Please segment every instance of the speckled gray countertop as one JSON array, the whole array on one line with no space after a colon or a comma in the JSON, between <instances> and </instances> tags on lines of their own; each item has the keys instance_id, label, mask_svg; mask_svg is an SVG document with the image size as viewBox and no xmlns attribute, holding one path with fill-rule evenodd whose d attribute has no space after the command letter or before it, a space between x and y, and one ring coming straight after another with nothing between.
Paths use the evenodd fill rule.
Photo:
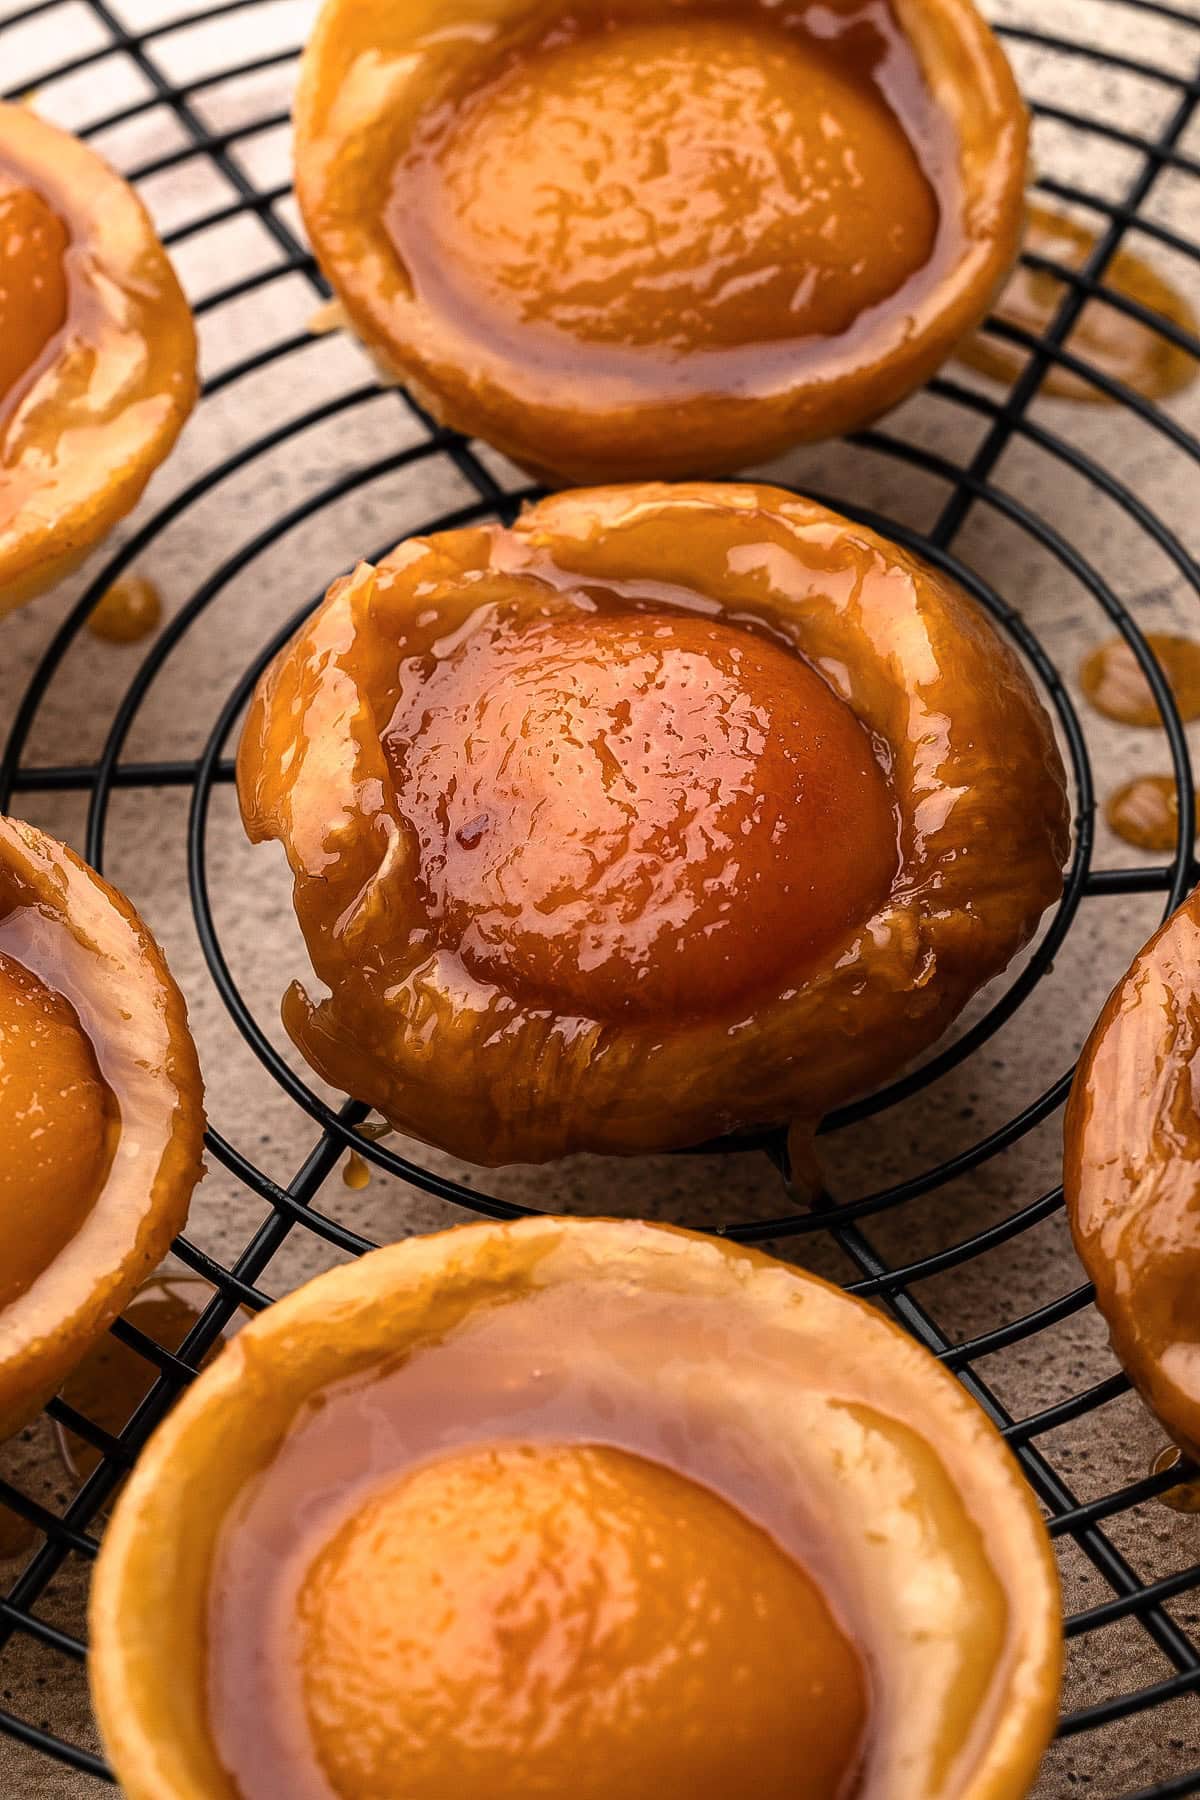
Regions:
<instances>
[{"instance_id":1,"label":"speckled gray countertop","mask_svg":"<svg viewBox=\"0 0 1200 1800\"><path fill-rule=\"evenodd\" d=\"M223 460L224 477L163 527L133 563L162 588L168 621L213 577L213 595L153 676L122 753L130 762L198 756L241 673L287 617L353 561L473 497L459 471L441 454L397 471L386 462L421 433L398 394L375 390L369 362L335 334L216 389L114 546ZM1114 410L1038 399L1028 415L1043 436L1016 436L992 474L995 488L1031 510L1043 532L985 502L970 513L955 552L1018 608L1064 673L1073 698L1079 653L1107 634L1095 587L1105 584L1147 627L1196 626L1196 598L1153 538L1092 479L1051 454L1056 435L1151 508L1198 553L1196 466L1169 432ZM976 1054L910 1101L828 1142L831 1189L850 1199L940 1164L1018 1114L1068 1069L1103 998L1162 912L1162 895L1089 895L1048 976ZM226 172L187 150L184 127L160 104L104 130L94 142L122 170L168 159L140 188L163 230L185 227L234 203L231 167L271 190L288 182L290 57L311 19L310 0L265 0L249 9L153 37L147 49L167 78L192 84L194 114L216 132L233 133ZM238 1036L201 951L187 889L187 787L115 789L104 834L104 873L129 892L161 940L188 996L216 1128L263 1172L286 1184L320 1135ZM616 1163L582 1157L542 1172L515 1168L486 1179L493 1193L567 1211L635 1212L698 1223L781 1212L779 1180L762 1158L747 1156ZM308 326L317 298L258 217L244 211L181 237L172 252L191 298L201 303L260 271L261 282L201 310L204 369L209 378ZM304 964L280 858L244 844L228 784L216 786L207 826L207 884L222 950L253 1014L289 1063L297 1062L276 1021L279 993ZM892 1265L958 1242L1056 1187L1062 1115L1055 1110L1003 1153L868 1225L877 1254ZM975 1337L1068 1294L1082 1281L1059 1210L1038 1224L914 1289L953 1342ZM46 68L104 45L105 29L83 0L67 0L0 35L0 91L37 83L36 105L48 118L79 128L151 95L146 75L128 54L111 54L56 82L39 80ZM1200 1717L1194 1696L1056 1744L1036 1792L1044 1800L1080 1793L1113 1800L1200 1764ZM107 646L80 632L67 649L32 721L23 764L82 764L95 757L149 645ZM1115 1368L1099 1319L1087 1308L980 1360L978 1370L1018 1419L1111 1377ZM1179 100L1170 84L1016 40L1011 51L1028 94L1139 133L1160 132ZM1180 71L1200 65L1200 32L1115 0L993 0L994 16ZM772 473L927 530L948 496L942 477L881 451L832 445L785 458ZM1036 1441L1082 1503L1144 1475L1164 1435L1128 1393ZM0 1706L86 1746L96 1744L79 1669L20 1635L0 1657ZM1072 1641L1066 1703L1074 1708L1169 1677L1172 1666L1136 1620L1127 1618ZM1036 135L1040 171L1119 202L1144 163L1139 149L1044 118ZM321 1203L356 1230L386 1241L463 1215L381 1174L355 1193L333 1174ZM1107 1536L1146 1580L1200 1562L1200 1522L1151 1501L1107 1520ZM68 586L2 623L0 723L7 725L52 636L100 566L98 558ZM980 441L986 421L953 398L923 393L885 422L885 433L961 465ZM263 1202L214 1164L194 1206L191 1237L218 1257L232 1260L264 1218ZM1101 797L1129 773L1167 766L1160 733L1111 729L1081 705L1080 716ZM0 1451L0 1475L55 1510L72 1494L43 1423ZM6 1796L89 1796L98 1785L0 1737L0 1793ZM1143 216L1199 237L1196 179L1171 167L1155 180ZM309 1232L292 1230L262 1281L277 1295L338 1258ZM82 848L87 798L42 788L13 803L35 822ZM71 1557L38 1607L46 1619L81 1628L85 1567ZM1061 1544L1068 1609L1098 1604L1112 1591L1078 1546ZM139 31L193 11L190 0L118 0L120 21ZM825 1240L798 1239L788 1251L836 1278L855 1273ZM1195 264L1158 243L1146 251L1165 275L1195 293ZM1200 1597L1186 1590L1163 1610L1196 1636ZM1099 827L1098 867L1143 861ZM1184 429L1200 426L1200 389L1164 409ZM416 1148L414 1159L480 1186L485 1177ZM1056 534L1086 559L1085 578L1056 552ZM1180 152L1200 154L1199 120L1182 130ZM298 231L292 198L282 194L274 215ZM223 79L221 70L274 56L271 65ZM278 444L271 434L302 415L309 422ZM962 386L996 397L987 383L956 370ZM0 23L21 11L23 0L0 0ZM257 547L258 534L295 512L297 517ZM489 453L489 467L514 486L517 478ZM21 1565L0 1565L4 1586Z\"/></svg>"}]
</instances>

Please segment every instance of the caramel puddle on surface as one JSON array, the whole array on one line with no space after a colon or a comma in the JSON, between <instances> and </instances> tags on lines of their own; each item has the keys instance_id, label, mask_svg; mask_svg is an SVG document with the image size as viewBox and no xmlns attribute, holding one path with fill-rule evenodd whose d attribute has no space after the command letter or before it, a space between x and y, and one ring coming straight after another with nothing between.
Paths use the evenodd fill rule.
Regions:
<instances>
[{"instance_id":1,"label":"caramel puddle on surface","mask_svg":"<svg viewBox=\"0 0 1200 1800\"><path fill-rule=\"evenodd\" d=\"M1179 820L1175 778L1169 775L1151 774L1136 777L1116 790L1107 801L1105 811L1107 821L1113 831L1127 842L1139 848L1155 851L1171 851L1177 843Z\"/></svg>"},{"instance_id":2,"label":"caramel puddle on surface","mask_svg":"<svg viewBox=\"0 0 1200 1800\"><path fill-rule=\"evenodd\" d=\"M1089 653L1080 664L1079 680L1085 696L1097 711L1116 722L1132 726L1156 726L1162 722L1151 688L1126 641L1114 636ZM1162 669L1182 720L1187 723L1200 718L1200 642L1177 634L1148 633L1146 640Z\"/></svg>"},{"instance_id":3,"label":"caramel puddle on surface","mask_svg":"<svg viewBox=\"0 0 1200 1800\"><path fill-rule=\"evenodd\" d=\"M116 643L132 643L152 633L160 623L162 615L162 601L160 592L153 582L143 576L126 576L115 582L99 600L86 621L88 630L96 637L104 641Z\"/></svg>"},{"instance_id":4,"label":"caramel puddle on surface","mask_svg":"<svg viewBox=\"0 0 1200 1800\"><path fill-rule=\"evenodd\" d=\"M1149 399L1160 399L1182 391L1197 378L1198 360L1149 327L1098 299L1087 302L1066 342L1065 349ZM1101 279L1104 286L1141 304L1191 333L1199 331L1196 315L1187 300L1148 264L1130 251L1118 250ZM1038 336L1045 332L1069 289L1052 274L1020 264L994 307L993 316ZM1072 269L1081 269L1096 246L1097 234L1073 218L1050 207L1033 204L1027 214L1024 250ZM1007 384L1020 375L1028 358L1025 349L980 331L967 338L954 353L959 361ZM1040 388L1047 395L1093 403L1114 404L1110 395L1058 364L1050 364Z\"/></svg>"},{"instance_id":5,"label":"caramel puddle on surface","mask_svg":"<svg viewBox=\"0 0 1200 1800\"><path fill-rule=\"evenodd\" d=\"M118 1436L157 1380L158 1370L137 1351L107 1333L63 1386L62 1397L69 1405L112 1436ZM167 1350L176 1352L215 1294L210 1284L199 1278L165 1273L148 1279L122 1315L125 1321ZM56 1447L68 1475L80 1483L100 1464L100 1451L54 1421ZM224 1333L231 1336L244 1315L238 1313Z\"/></svg>"},{"instance_id":6,"label":"caramel puddle on surface","mask_svg":"<svg viewBox=\"0 0 1200 1800\"><path fill-rule=\"evenodd\" d=\"M357 1151L351 1150L343 1166L343 1182L347 1187L357 1190L365 1189L369 1184L371 1177L370 1167ZM392 1134L394 1128L384 1120L363 1122L354 1128L357 1135L367 1141L377 1142Z\"/></svg>"},{"instance_id":7,"label":"caramel puddle on surface","mask_svg":"<svg viewBox=\"0 0 1200 1800\"><path fill-rule=\"evenodd\" d=\"M1194 1476L1176 1486L1166 1490L1157 1496L1159 1502L1174 1511L1187 1514L1200 1514L1200 1476ZM1149 1473L1156 1475L1172 1469L1183 1460L1181 1450L1176 1445L1166 1445L1154 1459Z\"/></svg>"}]
</instances>

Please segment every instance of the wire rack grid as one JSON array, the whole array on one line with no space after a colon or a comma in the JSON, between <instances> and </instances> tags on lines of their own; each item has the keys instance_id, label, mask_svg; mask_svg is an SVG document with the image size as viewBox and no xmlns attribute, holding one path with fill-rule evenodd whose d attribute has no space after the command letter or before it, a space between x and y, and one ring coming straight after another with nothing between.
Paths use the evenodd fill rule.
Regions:
<instances>
[{"instance_id":1,"label":"wire rack grid","mask_svg":"<svg viewBox=\"0 0 1200 1800\"><path fill-rule=\"evenodd\" d=\"M383 394L371 375L305 405L305 363L320 341L307 329L278 330L207 377L202 410L234 405L263 370L295 367L290 413L197 469L166 499L143 509L26 672L0 764L0 806L37 819L56 795L87 802L80 848L97 869L110 865L130 799L173 792L185 799L187 901L205 967L229 1021L310 1138L292 1175L268 1170L223 1119L208 1132L209 1159L262 1213L245 1242L220 1254L190 1236L176 1243L176 1259L211 1287L211 1297L179 1349L170 1351L124 1320L113 1333L151 1366L155 1385L116 1435L59 1397L47 1415L100 1453L97 1468L56 1506L0 1479L0 1506L35 1528L37 1541L0 1603L0 1733L96 1782L112 1780L92 1739L8 1705L7 1670L30 1644L53 1667L44 1708L82 1679L86 1642L47 1602L64 1570L91 1563L105 1509L148 1434L240 1309L264 1307L283 1247L306 1233L335 1257L361 1254L374 1243L331 1178L349 1147L427 1208L419 1217L516 1216L529 1202L447 1166L358 1135L366 1110L320 1093L291 1060L227 953L213 859L214 819L229 793L237 725L259 672L319 593L254 643L192 754L139 759L129 752L164 671L178 661L216 603L292 535L380 480L405 493L434 464L454 471L456 501L406 522L423 531L514 513L529 491L499 459L434 424L406 392ZM933 512L864 503L852 480L805 487L935 562L969 589L1019 647L1055 716L1074 784L1075 842L1063 898L1031 954L948 1046L883 1091L825 1121L828 1145L868 1124L885 1140L906 1106L969 1080L1068 950L1089 907L1141 898L1163 915L1194 885L1194 798L1187 735L1136 606L1084 536L1002 477L1015 448L1037 456L1115 514L1163 565L1176 594L1200 597L1200 570L1183 530L1063 412L1039 406L1049 371L1074 372L1193 483L1200 444L1186 424L1087 361L1071 336L1096 298L1200 357L1193 331L1105 284L1115 259L1134 236L1194 267L1200 245L1152 205L1164 181L1200 181L1190 133L1200 98L1200 14L1159 0L1070 0L1063 32L1001 12L1009 48L1082 73L1032 102L1040 127L1121 153L1119 188L1102 194L1043 156L1037 187L1099 221L1093 250L1079 271L1030 257L1061 283L1061 298L1040 337L995 318L987 330L1022 362L1007 393L944 372L929 387L927 402L971 425L970 434L929 432L909 409L854 440L853 451L921 475L940 495ZM811 1210L789 1195L784 1140L769 1132L735 1146L773 1164L778 1201L739 1210L735 1181L702 1224L809 1261L833 1253L851 1290L883 1303L958 1376L1007 1437L1045 1509L1053 1536L1100 1593L1065 1619L1070 1643L1103 1645L1114 1628L1126 1633L1113 1677L1063 1712L1062 1742L1156 1716L1173 1719L1151 1782L1121 1787L1121 1800L1158 1800L1200 1792L1200 1743L1177 1709L1200 1690L1200 1640L1183 1604L1200 1592L1200 1543L1181 1520L1167 1559L1150 1574L1134 1551L1136 1525L1182 1471L1132 1478L1118 1461L1082 1496L1055 1437L1073 1426L1101 1437L1129 1385L1115 1366L1021 1413L983 1365L1007 1349L1053 1358L1057 1328L1090 1314L1092 1294L1067 1255L1057 1256L1051 1290L1014 1286L991 1324L966 1336L933 1299L1061 1219L1061 1188L1023 1189L1019 1147L1054 1127L1071 1078L1066 1066L1003 1118L942 1156L911 1156L909 1173ZM204 166L218 176L225 197L176 223L163 234L175 254L253 220L270 254L196 300L201 326L217 325L282 281L299 282L314 307L328 294L296 224L287 181L264 178L253 153L257 139L287 126L286 87L301 43L272 0L231 0L142 22L112 0L43 0L0 14L0 87L6 86L6 43L62 17L68 56L11 86L44 94L120 63L136 74L136 96L81 124L81 135L106 145L115 129L166 113L177 142L123 168L145 191ZM207 563L114 702L99 752L79 762L39 760L30 747L59 675L101 593L235 478L309 434L383 404L394 438L365 445L297 498L286 494L234 547L208 542ZM1098 861L1096 811L1103 780L1061 656L974 549L973 526L990 522L1024 538L1134 650L1159 702L1181 815L1178 847L1168 862ZM879 1233L914 1207L934 1208L958 1183L991 1179L1012 1164L998 1213L964 1233L943 1215L935 1248L919 1228L907 1257ZM1106 79L1140 84L1159 98L1152 131L1086 104ZM221 58L211 71L187 79L171 49L224 20ZM207 98L237 87L250 97L236 123L214 124ZM239 59L242 20L280 15ZM1141 50L1141 27L1170 32L1171 58ZM567 1205L552 1172L542 1179L551 1209ZM1080 1006L1076 1045L1091 1018Z\"/></svg>"}]
</instances>

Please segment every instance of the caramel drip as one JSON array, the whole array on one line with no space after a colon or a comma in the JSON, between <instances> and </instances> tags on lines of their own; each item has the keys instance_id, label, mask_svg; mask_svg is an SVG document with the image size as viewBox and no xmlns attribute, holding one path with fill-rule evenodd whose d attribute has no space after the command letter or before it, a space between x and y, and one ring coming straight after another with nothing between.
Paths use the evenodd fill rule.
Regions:
<instances>
[{"instance_id":1,"label":"caramel drip","mask_svg":"<svg viewBox=\"0 0 1200 1800\"><path fill-rule=\"evenodd\" d=\"M1080 665L1079 678L1084 694L1097 711L1116 722L1131 726L1153 726L1161 723L1158 707L1148 681L1125 639L1115 636L1090 652ZM1161 667L1182 719L1187 723L1200 717L1200 642L1177 634L1149 633L1146 640Z\"/></svg>"},{"instance_id":2,"label":"caramel drip","mask_svg":"<svg viewBox=\"0 0 1200 1800\"><path fill-rule=\"evenodd\" d=\"M364 1190L370 1183L370 1171L367 1164L357 1151L350 1151L343 1167L343 1181L346 1187L355 1190Z\"/></svg>"},{"instance_id":3,"label":"caramel drip","mask_svg":"<svg viewBox=\"0 0 1200 1800\"><path fill-rule=\"evenodd\" d=\"M1198 359L1154 329L1098 298L1086 303L1066 343L1065 350L1149 399L1160 399L1177 393L1195 381ZM1103 286L1144 306L1194 335L1200 330L1195 313L1185 298L1149 265L1130 251L1118 250L1102 277ZM1047 271L1020 264L994 307L994 317L1037 336L1044 334L1068 291L1066 284ZM1031 205L1027 218L1025 251L1075 270L1082 269L1096 246L1096 234L1070 216L1045 206ZM1007 384L1016 379L1026 365L1027 351L987 331L968 337L955 352L961 362ZM1112 396L1060 364L1051 364L1040 383L1043 394L1085 402L1111 403Z\"/></svg>"},{"instance_id":4,"label":"caramel drip","mask_svg":"<svg viewBox=\"0 0 1200 1800\"><path fill-rule=\"evenodd\" d=\"M117 580L99 600L87 618L87 627L96 638L113 643L132 643L145 637L156 629L162 618L162 599L158 588L146 577L131 575Z\"/></svg>"},{"instance_id":5,"label":"caramel drip","mask_svg":"<svg viewBox=\"0 0 1200 1800\"><path fill-rule=\"evenodd\" d=\"M386 1120L364 1121L354 1128L357 1135L367 1141L377 1142L392 1134L394 1128Z\"/></svg>"}]
</instances>

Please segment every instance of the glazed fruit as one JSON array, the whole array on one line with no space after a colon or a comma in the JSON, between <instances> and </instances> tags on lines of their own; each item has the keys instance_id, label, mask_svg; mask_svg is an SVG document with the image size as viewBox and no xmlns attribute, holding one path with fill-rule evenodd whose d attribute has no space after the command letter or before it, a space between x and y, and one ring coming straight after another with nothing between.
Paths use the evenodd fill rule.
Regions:
<instances>
[{"instance_id":1,"label":"glazed fruit","mask_svg":"<svg viewBox=\"0 0 1200 1800\"><path fill-rule=\"evenodd\" d=\"M121 1311L182 1227L201 1166L203 1118L200 1076L182 999L154 943L128 903L60 844L16 820L0 818L0 1438L10 1435L33 1416Z\"/></svg>"},{"instance_id":2,"label":"glazed fruit","mask_svg":"<svg viewBox=\"0 0 1200 1800\"><path fill-rule=\"evenodd\" d=\"M179 1403L130 1478L101 1551L91 1602L93 1696L105 1744L129 1800L329 1800L502 1800L535 1792L553 1800L642 1800L654 1793L720 1800L746 1789L775 1800L1015 1800L1028 1791L1055 1720L1061 1635L1053 1557L1033 1499L1002 1441L948 1373L876 1311L812 1277L749 1251L658 1226L542 1218L413 1240L321 1277L247 1326Z\"/></svg>"},{"instance_id":3,"label":"glazed fruit","mask_svg":"<svg viewBox=\"0 0 1200 1800\"><path fill-rule=\"evenodd\" d=\"M136 503L150 476L172 447L196 397L196 340L190 311L147 213L129 186L85 145L35 116L27 106L0 103L0 614L25 602L68 573Z\"/></svg>"},{"instance_id":4,"label":"glazed fruit","mask_svg":"<svg viewBox=\"0 0 1200 1800\"><path fill-rule=\"evenodd\" d=\"M1066 1120L1065 1194L1075 1245L1092 1281L1117 1354L1143 1396L1179 1445L1200 1457L1200 1328L1195 1303L1200 1257L1196 1169L1200 1146L1200 1118L1193 1071L1200 1038L1200 892L1194 893L1149 942L1109 999L1085 1048L1075 1077Z\"/></svg>"},{"instance_id":5,"label":"glazed fruit","mask_svg":"<svg viewBox=\"0 0 1200 1800\"><path fill-rule=\"evenodd\" d=\"M376 0L327 0L303 59L296 109L296 190L317 255L357 331L447 423L487 439L529 468L578 481L723 473L803 440L837 434L883 411L920 384L980 320L1018 252L1028 124L1005 57L969 0L844 0L786 10L766 1L696 0L647 8L625 0L529 5L520 0L425 0L398 8Z\"/></svg>"},{"instance_id":6,"label":"glazed fruit","mask_svg":"<svg viewBox=\"0 0 1200 1800\"><path fill-rule=\"evenodd\" d=\"M536 1161L582 1149L633 1153L699 1142L725 1130L820 1115L883 1078L934 1040L975 990L1004 967L1060 892L1067 824L1062 772L1049 725L1016 661L961 591L868 531L774 488L694 485L571 492L534 506L509 530L492 525L410 542L339 583L259 683L238 754L239 798L250 837L282 841L295 877L295 905L325 1000L293 987L283 1002L286 1026L318 1073L410 1133L481 1163Z\"/></svg>"},{"instance_id":7,"label":"glazed fruit","mask_svg":"<svg viewBox=\"0 0 1200 1800\"><path fill-rule=\"evenodd\" d=\"M767 1800L835 1796L860 1759L867 1693L863 1666L811 1579L757 1526L715 1494L658 1463L604 1445L510 1444L463 1451L384 1485L318 1551L301 1582L297 1606L303 1703L318 1760L337 1795L443 1800L448 1793L520 1800L529 1793L571 1792L586 1800L643 1792L648 1761L674 1739L671 1773L677 1791L701 1800L726 1800L748 1755L756 1758L756 1791ZM696 1688L728 1695L724 1706L698 1718ZM364 1666L361 1644L376 1648Z\"/></svg>"}]
</instances>

